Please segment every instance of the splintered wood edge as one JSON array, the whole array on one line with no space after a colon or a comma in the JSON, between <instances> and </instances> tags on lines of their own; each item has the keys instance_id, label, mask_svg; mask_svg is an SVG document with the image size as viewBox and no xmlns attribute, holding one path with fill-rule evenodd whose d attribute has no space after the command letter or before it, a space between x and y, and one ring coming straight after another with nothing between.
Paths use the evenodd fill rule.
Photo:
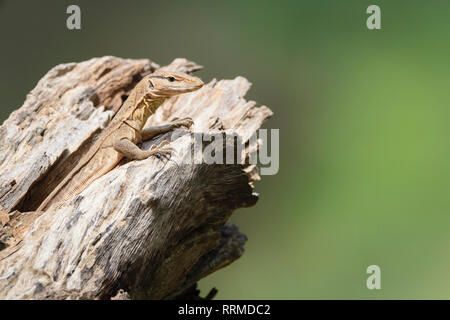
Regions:
<instances>
[{"instance_id":1,"label":"splintered wood edge","mask_svg":"<svg viewBox=\"0 0 450 320\"><path fill-rule=\"evenodd\" d=\"M127 291L132 298L169 299L180 295L203 277L229 264L242 255L246 238L237 228L226 223L233 210L240 207L253 205L257 199L250 182L258 176L253 167L245 169L239 165L232 166L216 165L185 166L175 161L162 162L157 159L148 159L143 161L132 161L114 170L94 183L79 196L62 207L44 212L37 220L31 223L19 249L0 262L0 298L30 299L35 298L57 299L104 298L114 297L120 289ZM273 113L266 106L256 107L254 102L247 102L244 97L251 84L244 78L239 77L233 80L213 81L197 92L173 98L164 104L151 120L158 123L175 116L192 116L196 122L193 131L206 132L217 129L218 120L222 130L234 131L248 137ZM104 88L108 86L113 94L122 94L131 88L121 90L119 85L104 85L120 77L121 66L137 61L139 74L157 67L148 60L134 60L105 57L83 62L55 67L39 82L37 88L53 87L58 76L80 81L70 73L90 64L96 68L91 73L110 77L109 82L100 76L98 81L91 82L91 87ZM64 107L63 103L55 102L35 88L28 97L23 107L13 113L0 129L18 131L16 143L12 134L7 135L8 142L15 147L14 152L21 154L21 148L26 147L27 127L17 129L21 119L27 122L29 130L34 130L33 123L40 120L35 116L47 108ZM77 101L91 101L83 104L76 102L77 108L93 109L92 90L78 91L75 84L72 89ZM195 71L202 67L181 57L165 68L187 72ZM189 150L188 139L178 139L172 142L177 150ZM117 66L106 73L98 59ZM0 182L6 170L12 170L0 160ZM107 90L101 93L103 102L118 103L108 99ZM15 182L23 188L30 187L36 183ZM70 102L70 94L64 93L60 98ZM86 131L98 130L100 124L95 124ZM0 202L9 195L14 186L7 190ZM55 125L55 121L49 118L47 124ZM16 158L12 163L20 163L20 158ZM76 144L81 145L84 140L77 140ZM20 198L10 203L20 203ZM20 225L20 218L14 220ZM60 117L60 122L68 118ZM38 146L43 141L35 141Z\"/></svg>"}]
</instances>

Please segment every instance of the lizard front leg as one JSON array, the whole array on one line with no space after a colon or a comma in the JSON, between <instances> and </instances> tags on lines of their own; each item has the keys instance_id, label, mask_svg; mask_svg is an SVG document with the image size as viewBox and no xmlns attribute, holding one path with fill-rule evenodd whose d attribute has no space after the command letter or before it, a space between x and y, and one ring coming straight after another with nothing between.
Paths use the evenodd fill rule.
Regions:
<instances>
[{"instance_id":1,"label":"lizard front leg","mask_svg":"<svg viewBox=\"0 0 450 320\"><path fill-rule=\"evenodd\" d=\"M190 118L185 118L181 119L178 119L170 123L164 125L148 127L143 129L141 132L142 140L145 141L149 140L159 134L165 133L179 127L184 126L188 128L193 125L194 121Z\"/></svg>"},{"instance_id":2,"label":"lizard front leg","mask_svg":"<svg viewBox=\"0 0 450 320\"><path fill-rule=\"evenodd\" d=\"M146 150L141 149L135 144L127 138L118 138L114 140L113 145L114 149L122 154L127 158L131 159L142 160L147 158L153 155L170 155L175 149L168 147L162 148L163 143L160 146Z\"/></svg>"}]
</instances>

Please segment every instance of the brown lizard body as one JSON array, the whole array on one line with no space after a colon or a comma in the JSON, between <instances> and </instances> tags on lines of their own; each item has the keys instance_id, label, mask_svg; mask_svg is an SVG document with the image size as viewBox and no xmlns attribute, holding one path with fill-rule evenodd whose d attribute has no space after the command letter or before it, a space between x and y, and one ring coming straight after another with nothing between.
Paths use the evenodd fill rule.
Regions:
<instances>
[{"instance_id":1,"label":"brown lizard body","mask_svg":"<svg viewBox=\"0 0 450 320\"><path fill-rule=\"evenodd\" d=\"M143 141L148 140L158 134L166 132L181 126L190 126L194 122L189 118L181 119L163 126L143 128L147 120L167 98L179 94L194 91L202 87L203 83L199 78L182 73L170 72L159 72L144 77L132 91L110 124L89 150L80 160L76 166L47 197L36 211L41 211L49 208L52 204L67 200L80 193L94 181L113 169L124 157L132 159L144 159L155 154L169 154L173 149L164 147L164 143L157 147L149 150L141 150L136 144Z\"/></svg>"}]
</instances>

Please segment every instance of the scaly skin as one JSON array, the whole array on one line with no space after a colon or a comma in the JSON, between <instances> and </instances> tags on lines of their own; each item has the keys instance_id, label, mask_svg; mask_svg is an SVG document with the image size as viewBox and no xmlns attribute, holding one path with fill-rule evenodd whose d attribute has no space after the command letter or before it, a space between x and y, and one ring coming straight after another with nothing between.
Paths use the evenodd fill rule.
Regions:
<instances>
[{"instance_id":1,"label":"scaly skin","mask_svg":"<svg viewBox=\"0 0 450 320\"><path fill-rule=\"evenodd\" d=\"M169 124L155 127L143 128L147 120L168 97L197 90L203 86L203 82L199 78L178 72L158 72L144 77L132 91L106 130L102 133L86 155L82 157L76 166L50 194L42 203L36 211L42 211L59 202L68 200L80 193L94 181L113 169L124 157L132 159L144 159L150 156L158 154L162 155L169 154L174 150L164 146L164 143L157 147L149 150L142 150L135 144L149 139L158 134L166 132L181 126L190 126L194 122L189 118L181 119Z\"/></svg>"}]
</instances>

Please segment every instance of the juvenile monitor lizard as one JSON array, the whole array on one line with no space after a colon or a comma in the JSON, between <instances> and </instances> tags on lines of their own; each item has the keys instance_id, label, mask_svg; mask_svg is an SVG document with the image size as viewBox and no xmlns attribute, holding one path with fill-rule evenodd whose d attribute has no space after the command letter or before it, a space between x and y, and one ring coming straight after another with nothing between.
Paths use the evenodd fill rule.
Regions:
<instances>
[{"instance_id":1,"label":"juvenile monitor lizard","mask_svg":"<svg viewBox=\"0 0 450 320\"><path fill-rule=\"evenodd\" d=\"M166 146L167 141L162 142L159 146L146 150L140 149L136 144L150 139L159 134L167 132L175 128L183 126L189 127L193 124L193 120L189 118L180 119L164 125L143 128L147 120L167 98L180 94L195 91L204 86L200 78L177 72L160 71L146 76L137 84L105 130L99 136L94 144L69 173L46 198L40 205L38 209L20 217L31 220L22 227L12 229L12 234L2 234L2 229L9 221L10 214L0 207L0 236L8 238L7 244L0 241L0 261L19 249L26 229L26 225L40 215L42 211L57 203L61 203L70 199L84 190L94 181L110 171L125 157L131 159L144 159L153 155L168 155L174 150Z\"/></svg>"},{"instance_id":2,"label":"juvenile monitor lizard","mask_svg":"<svg viewBox=\"0 0 450 320\"><path fill-rule=\"evenodd\" d=\"M132 91L105 131L101 133L95 143L72 170L57 186L38 207L37 211L42 211L54 204L68 200L80 193L94 181L112 170L124 157L141 160L153 155L169 155L174 149L165 146L167 142L161 144L148 150L142 150L135 144L148 140L157 135L171 130L178 127L185 126L189 127L193 124L193 120L189 118L181 119L165 125L143 128L147 120L167 98L180 94L195 91L203 86L202 80L193 76L177 72L157 72L144 77Z\"/></svg>"}]
</instances>

